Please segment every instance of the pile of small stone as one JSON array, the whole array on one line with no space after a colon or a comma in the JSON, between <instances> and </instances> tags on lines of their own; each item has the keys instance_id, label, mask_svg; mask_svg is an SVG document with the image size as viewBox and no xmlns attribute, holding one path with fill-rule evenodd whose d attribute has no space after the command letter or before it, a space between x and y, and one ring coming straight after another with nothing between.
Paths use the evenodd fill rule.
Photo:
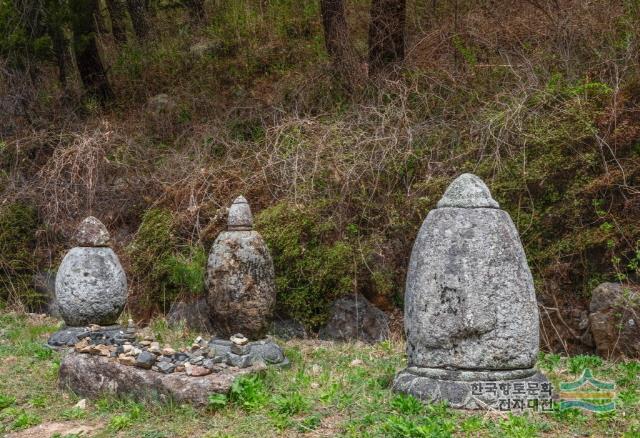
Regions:
<instances>
[{"instance_id":1,"label":"pile of small stone","mask_svg":"<svg viewBox=\"0 0 640 438\"><path fill-rule=\"evenodd\" d=\"M190 376L204 376L228 367L246 368L260 362L267 364L285 365L289 363L279 346L268 340L249 342L247 338L240 334L235 334L228 340L214 339L208 342L201 337L197 337L189 349L184 348L178 351L167 345L162 346L150 335L145 336L139 342L136 337L135 327L131 321L128 328L115 336L103 337L90 331L74 345L75 352L115 358L122 365L133 366L166 374L177 372L183 372Z\"/></svg>"}]
</instances>

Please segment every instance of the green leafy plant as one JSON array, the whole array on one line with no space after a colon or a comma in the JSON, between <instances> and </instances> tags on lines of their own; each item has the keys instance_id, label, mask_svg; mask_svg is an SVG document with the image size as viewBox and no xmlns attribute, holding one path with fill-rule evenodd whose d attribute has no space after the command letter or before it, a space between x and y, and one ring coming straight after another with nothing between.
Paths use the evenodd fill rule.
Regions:
<instances>
[{"instance_id":1,"label":"green leafy plant","mask_svg":"<svg viewBox=\"0 0 640 438\"><path fill-rule=\"evenodd\" d=\"M250 411L257 409L265 405L268 399L266 387L262 378L258 375L254 375L250 376L244 376L236 379L233 383L229 393L229 399L244 409Z\"/></svg>"},{"instance_id":2,"label":"green leafy plant","mask_svg":"<svg viewBox=\"0 0 640 438\"><path fill-rule=\"evenodd\" d=\"M561 362L562 358L559 354L551 353L540 352L538 363L539 367L545 370L550 371L557 369Z\"/></svg>"},{"instance_id":3,"label":"green leafy plant","mask_svg":"<svg viewBox=\"0 0 640 438\"><path fill-rule=\"evenodd\" d=\"M40 417L34 414L24 411L16 417L12 424L12 429L21 429L33 426L38 425L41 421Z\"/></svg>"},{"instance_id":4,"label":"green leafy plant","mask_svg":"<svg viewBox=\"0 0 640 438\"><path fill-rule=\"evenodd\" d=\"M307 399L298 392L294 392L284 396L277 396L273 400L277 410L280 414L285 414L290 416L299 414L306 411L309 407L309 403Z\"/></svg>"},{"instance_id":5,"label":"green leafy plant","mask_svg":"<svg viewBox=\"0 0 640 438\"><path fill-rule=\"evenodd\" d=\"M576 374L580 374L585 368L594 369L599 368L603 363L602 358L598 356L586 355L577 355L568 358L568 368L571 373Z\"/></svg>"},{"instance_id":6,"label":"green leafy plant","mask_svg":"<svg viewBox=\"0 0 640 438\"><path fill-rule=\"evenodd\" d=\"M228 397L224 394L211 394L208 398L208 407L212 410L216 411L222 409L228 405Z\"/></svg>"},{"instance_id":7,"label":"green leafy plant","mask_svg":"<svg viewBox=\"0 0 640 438\"><path fill-rule=\"evenodd\" d=\"M14 404L16 400L15 397L9 396L2 394L0 394L0 410L4 409Z\"/></svg>"},{"instance_id":8,"label":"green leafy plant","mask_svg":"<svg viewBox=\"0 0 640 438\"><path fill-rule=\"evenodd\" d=\"M507 436L515 438L534 438L538 436L539 428L537 424L529 420L526 416L516 415L510 413L507 418L500 420L498 424L503 433Z\"/></svg>"},{"instance_id":9,"label":"green leafy plant","mask_svg":"<svg viewBox=\"0 0 640 438\"><path fill-rule=\"evenodd\" d=\"M65 410L61 413L61 417L65 420L76 420L86 418L87 414L86 410L75 407Z\"/></svg>"},{"instance_id":10,"label":"green leafy plant","mask_svg":"<svg viewBox=\"0 0 640 438\"><path fill-rule=\"evenodd\" d=\"M424 410L424 405L419 400L414 397L410 395L402 394L398 394L392 399L391 403L391 407L398 412L405 415L416 415Z\"/></svg>"}]
</instances>

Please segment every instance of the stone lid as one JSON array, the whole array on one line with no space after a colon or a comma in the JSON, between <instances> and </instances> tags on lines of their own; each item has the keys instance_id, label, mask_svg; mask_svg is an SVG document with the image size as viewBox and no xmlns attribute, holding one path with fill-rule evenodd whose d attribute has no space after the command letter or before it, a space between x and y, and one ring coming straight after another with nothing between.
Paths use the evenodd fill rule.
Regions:
<instances>
[{"instance_id":1,"label":"stone lid","mask_svg":"<svg viewBox=\"0 0 640 438\"><path fill-rule=\"evenodd\" d=\"M250 207L247 201L243 196L238 196L229 209L228 218L228 224L227 231L251 231L253 228L253 220Z\"/></svg>"},{"instance_id":2,"label":"stone lid","mask_svg":"<svg viewBox=\"0 0 640 438\"><path fill-rule=\"evenodd\" d=\"M110 235L103 223L93 216L89 216L82 221L79 226L74 237L76 244L81 247L104 247L109 245L110 241Z\"/></svg>"},{"instance_id":3,"label":"stone lid","mask_svg":"<svg viewBox=\"0 0 640 438\"><path fill-rule=\"evenodd\" d=\"M446 190L442 198L437 204L437 208L449 207L464 208L500 208L498 203L493 199L489 190L485 183L477 176L469 173L465 173L456 178L449 186Z\"/></svg>"}]
</instances>

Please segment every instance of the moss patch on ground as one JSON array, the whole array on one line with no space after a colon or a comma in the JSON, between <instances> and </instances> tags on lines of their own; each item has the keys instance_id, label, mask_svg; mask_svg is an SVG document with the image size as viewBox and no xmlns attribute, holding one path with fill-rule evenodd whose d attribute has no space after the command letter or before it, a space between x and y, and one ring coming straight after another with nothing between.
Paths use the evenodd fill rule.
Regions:
<instances>
[{"instance_id":1,"label":"moss patch on ground","mask_svg":"<svg viewBox=\"0 0 640 438\"><path fill-rule=\"evenodd\" d=\"M587 436L637 437L640 432L640 361L611 363L594 356L562 357L558 355L542 355L539 365L554 382L574 380L586 366L591 368L596 378L616 383L617 409L611 413L598 415L575 410L549 413L527 413L519 415L495 412L469 412L455 411L442 404L427 406L410 397L395 394L389 390L394 374L404 366L403 342L389 341L374 345L344 344L312 340L282 342L293 365L285 370L270 369L265 374L237 381L228 397L212 396L208 409L195 409L186 405L135 402L131 400L106 398L88 401L86 409L74 408L80 397L57 388L60 355L43 346L49 334L61 324L55 319L4 312L0 317L0 433L19 432L41 424L60 422L75 426L79 422L95 426L97 437L244 437L265 436L435 437L466 436L498 437ZM197 334L168 328L162 320L155 320L150 327L158 338L175 346L187 344Z\"/></svg>"}]
</instances>

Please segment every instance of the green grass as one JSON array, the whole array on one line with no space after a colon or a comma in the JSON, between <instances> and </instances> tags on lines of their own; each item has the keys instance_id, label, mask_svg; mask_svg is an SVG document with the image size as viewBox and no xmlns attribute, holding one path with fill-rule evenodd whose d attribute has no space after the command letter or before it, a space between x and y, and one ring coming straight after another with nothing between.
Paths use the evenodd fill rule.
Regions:
<instances>
[{"instance_id":1,"label":"green grass","mask_svg":"<svg viewBox=\"0 0 640 438\"><path fill-rule=\"evenodd\" d=\"M49 422L78 422L98 426L98 437L136 437L159 438L202 436L206 437L335 436L360 437L466 437L609 436L636 437L640 430L640 361L612 363L593 356L562 357L557 355L541 355L540 365L555 383L575 379L583 367L591 368L596 378L617 383L617 411L603 416L577 410L516 414L456 411L443 404L426 405L409 396L392 393L389 389L395 372L404 366L403 343L389 341L372 346L314 341L291 341L282 343L293 365L286 370L273 369L237 380L228 396L212 395L206 408L199 409L176 403L145 403L107 397L88 401L86 411L73 407L80 398L57 387L60 353L43 354L40 348L48 333L57 329L56 320L6 313L0 317L0 435ZM161 321L154 321L151 329L173 344L187 344L196 334L182 331L172 331ZM352 365L353 359L361 359L362 365Z\"/></svg>"}]
</instances>

